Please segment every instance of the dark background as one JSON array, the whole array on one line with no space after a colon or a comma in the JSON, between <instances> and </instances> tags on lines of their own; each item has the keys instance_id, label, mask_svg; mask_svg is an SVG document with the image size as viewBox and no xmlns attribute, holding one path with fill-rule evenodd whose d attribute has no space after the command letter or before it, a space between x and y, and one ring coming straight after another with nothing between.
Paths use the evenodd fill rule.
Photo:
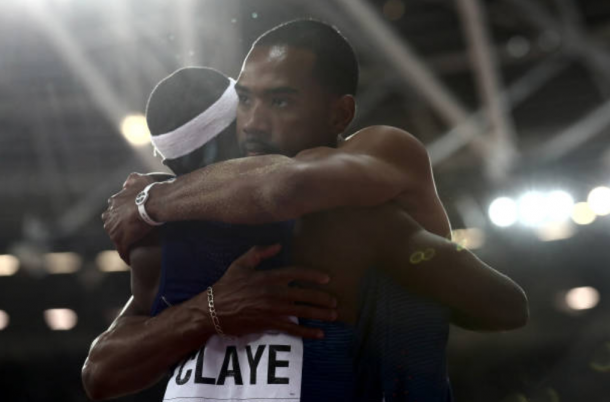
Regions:
<instances>
[{"instance_id":1,"label":"dark background","mask_svg":"<svg viewBox=\"0 0 610 402\"><path fill-rule=\"evenodd\" d=\"M470 2L458 0L338 0L316 1L276 0L105 0L0 0L0 254L17 256L20 268L13 276L0 276L0 308L11 317L8 326L0 331L0 401L86 401L80 382L80 369L92 340L107 327L129 296L129 272L101 272L95 260L98 252L112 249L98 219L109 195L119 190L128 172L157 170L163 166L152 157L151 145L135 149L121 137L120 122L128 113L143 113L147 97L156 82L183 65L207 65L236 76L250 44L259 34L281 22L300 17L316 17L337 25L353 43L362 64L358 117L351 131L372 124L391 124L410 131L429 147L438 188L455 228L477 227L485 236L485 244L472 250L486 262L512 277L528 292L532 319L526 328L512 332L489 334L452 329L449 351L451 378L458 402L607 401L610 397L609 253L610 218L600 217L589 226L572 225L569 239L542 242L533 229L517 225L503 229L493 225L486 214L490 202L499 195L515 197L528 190L564 189L582 202L593 187L610 184L610 2L603 0L494 0ZM480 59L472 59L466 26L482 26L489 39L483 57L490 57L497 80L487 101L480 93ZM577 312L561 308L561 298L568 289L588 285L598 290L600 302L592 309ZM78 324L69 331L50 331L42 317L44 309L71 308L78 316ZM76 273L50 274L44 256L48 252L74 252L81 258ZM482 107L481 118L463 131L478 138L454 148L447 141L459 139L450 129ZM512 90L499 119L486 119L485 106L507 88ZM161 400L162 386L122 400ZM479 4L480 14L468 22L461 6L467 3ZM416 74L418 63L439 84L436 88ZM450 98L449 105L433 100L434 93Z\"/></svg>"}]
</instances>

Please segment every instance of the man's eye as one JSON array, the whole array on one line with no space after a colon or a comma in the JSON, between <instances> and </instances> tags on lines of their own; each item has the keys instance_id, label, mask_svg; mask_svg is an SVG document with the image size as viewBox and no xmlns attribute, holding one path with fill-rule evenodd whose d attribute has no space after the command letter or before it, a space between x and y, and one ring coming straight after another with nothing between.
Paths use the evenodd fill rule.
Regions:
<instances>
[{"instance_id":1,"label":"man's eye","mask_svg":"<svg viewBox=\"0 0 610 402\"><path fill-rule=\"evenodd\" d=\"M288 99L282 98L273 98L271 104L272 102L272 106L280 108L288 107L289 103Z\"/></svg>"},{"instance_id":2,"label":"man's eye","mask_svg":"<svg viewBox=\"0 0 610 402\"><path fill-rule=\"evenodd\" d=\"M249 104L250 100L250 98L246 95L242 94L238 94L239 103L242 104Z\"/></svg>"}]
</instances>

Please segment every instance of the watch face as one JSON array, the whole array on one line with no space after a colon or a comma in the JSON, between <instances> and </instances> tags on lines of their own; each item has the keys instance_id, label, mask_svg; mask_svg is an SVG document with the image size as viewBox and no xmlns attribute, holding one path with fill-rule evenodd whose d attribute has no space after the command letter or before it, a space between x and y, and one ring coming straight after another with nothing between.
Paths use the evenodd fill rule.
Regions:
<instances>
[{"instance_id":1,"label":"watch face","mask_svg":"<svg viewBox=\"0 0 610 402\"><path fill-rule=\"evenodd\" d=\"M135 201L136 205L141 205L145 201L147 197L147 193L146 193L143 191L136 196L136 197Z\"/></svg>"}]
</instances>

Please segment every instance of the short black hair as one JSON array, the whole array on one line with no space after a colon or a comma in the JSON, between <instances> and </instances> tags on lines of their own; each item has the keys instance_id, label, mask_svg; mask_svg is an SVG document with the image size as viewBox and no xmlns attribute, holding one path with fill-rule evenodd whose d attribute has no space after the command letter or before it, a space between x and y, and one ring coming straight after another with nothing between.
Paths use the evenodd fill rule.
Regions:
<instances>
[{"instance_id":1,"label":"short black hair","mask_svg":"<svg viewBox=\"0 0 610 402\"><path fill-rule=\"evenodd\" d=\"M359 68L357 58L353 48L346 38L342 35L336 27L314 19L299 19L282 24L262 34L251 47L276 46L290 46L311 51L316 55L316 64L314 68L314 74L323 86L337 95L356 95L359 76Z\"/></svg>"},{"instance_id":2,"label":"short black hair","mask_svg":"<svg viewBox=\"0 0 610 402\"><path fill-rule=\"evenodd\" d=\"M146 119L151 135L155 136L168 133L189 122L211 106L221 97L230 84L229 78L214 69L203 67L186 67L176 71L158 83L149 96L146 109ZM176 174L181 175L221 160L228 159L236 147L235 121L214 138L200 148L194 150L188 154L174 159L165 159L164 163L173 170Z\"/></svg>"}]
</instances>

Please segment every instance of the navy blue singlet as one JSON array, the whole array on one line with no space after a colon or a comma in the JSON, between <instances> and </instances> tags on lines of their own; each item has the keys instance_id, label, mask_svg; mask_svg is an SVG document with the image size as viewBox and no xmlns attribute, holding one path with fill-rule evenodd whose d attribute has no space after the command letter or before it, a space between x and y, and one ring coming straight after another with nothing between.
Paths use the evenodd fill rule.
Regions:
<instances>
[{"instance_id":1,"label":"navy blue singlet","mask_svg":"<svg viewBox=\"0 0 610 402\"><path fill-rule=\"evenodd\" d=\"M150 315L157 315L169 305L177 304L187 300L198 294L219 280L233 261L242 255L254 245L283 244L279 254L263 262L257 269L270 269L288 265L290 261L290 244L292 236L293 221L256 226L232 225L215 222L175 222L166 224L162 229L162 272L158 292ZM300 323L308 326L321 328L325 333L324 340L312 340L304 339L303 372L301 391L301 401L306 402L353 402L354 398L356 376L353 355L354 328L342 323L331 323L301 319Z\"/></svg>"},{"instance_id":2,"label":"navy blue singlet","mask_svg":"<svg viewBox=\"0 0 610 402\"><path fill-rule=\"evenodd\" d=\"M303 372L301 401L306 402L380 402L382 398L386 401L451 402L452 398L446 371L445 352L448 330L447 312L435 303L410 295L380 272L371 268L362 280L360 315L356 328L340 323L329 323L300 319L301 324L324 329L324 340L304 340ZM258 269L269 269L289 265L291 237L294 221L256 226L235 225L213 222L175 222L166 224L162 229L162 272L158 292L151 313L156 315L169 305L178 304L195 296L220 279L232 262L254 245L282 244L282 252L263 262Z\"/></svg>"},{"instance_id":3,"label":"navy blue singlet","mask_svg":"<svg viewBox=\"0 0 610 402\"><path fill-rule=\"evenodd\" d=\"M385 402L411 401L416 402L453 402L453 396L447 372L446 352L449 330L449 313L447 309L428 299L410 294L384 273L374 269L368 269L362 281L360 300L360 314L355 333L357 354L355 365L358 372L357 395L383 395Z\"/></svg>"}]
</instances>

